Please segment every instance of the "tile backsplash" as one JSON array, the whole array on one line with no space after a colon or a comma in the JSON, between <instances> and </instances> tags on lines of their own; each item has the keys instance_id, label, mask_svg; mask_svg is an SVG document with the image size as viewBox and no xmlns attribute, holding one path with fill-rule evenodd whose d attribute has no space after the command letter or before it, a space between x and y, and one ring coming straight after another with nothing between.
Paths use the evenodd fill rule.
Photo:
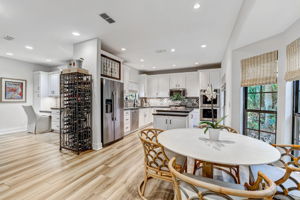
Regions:
<instances>
[{"instance_id":1,"label":"tile backsplash","mask_svg":"<svg viewBox=\"0 0 300 200\"><path fill-rule=\"evenodd\" d=\"M147 103L148 101L149 106L167 106L174 105L174 103L168 98L147 98ZM189 107L198 108L199 106L199 98L189 97L185 99L186 100L182 102L181 105L186 105L184 106Z\"/></svg>"}]
</instances>

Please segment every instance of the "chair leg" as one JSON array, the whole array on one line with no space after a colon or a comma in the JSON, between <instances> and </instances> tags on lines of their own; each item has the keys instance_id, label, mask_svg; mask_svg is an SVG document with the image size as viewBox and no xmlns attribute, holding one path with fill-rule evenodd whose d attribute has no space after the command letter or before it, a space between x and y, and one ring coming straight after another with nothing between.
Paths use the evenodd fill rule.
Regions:
<instances>
[{"instance_id":1,"label":"chair leg","mask_svg":"<svg viewBox=\"0 0 300 200\"><path fill-rule=\"evenodd\" d=\"M240 166L237 166L236 170L237 168L237 175L236 173L237 179L239 185L241 181L240 180Z\"/></svg>"},{"instance_id":2,"label":"chair leg","mask_svg":"<svg viewBox=\"0 0 300 200\"><path fill-rule=\"evenodd\" d=\"M147 176L145 172L143 185L142 188L141 193L144 197L145 189L146 191L146 186L148 181L148 177Z\"/></svg>"}]
</instances>

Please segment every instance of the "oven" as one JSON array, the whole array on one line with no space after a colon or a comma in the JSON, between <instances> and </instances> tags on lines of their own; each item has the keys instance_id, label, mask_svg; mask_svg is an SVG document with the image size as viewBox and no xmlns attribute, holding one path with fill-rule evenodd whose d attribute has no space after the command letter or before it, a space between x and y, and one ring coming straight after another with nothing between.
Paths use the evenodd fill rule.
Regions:
<instances>
[{"instance_id":1,"label":"oven","mask_svg":"<svg viewBox=\"0 0 300 200\"><path fill-rule=\"evenodd\" d=\"M211 121L212 119L212 109L210 108L200 108L200 121ZM221 112L219 108L215 108L213 109L214 119L220 119L221 113L219 112Z\"/></svg>"},{"instance_id":2,"label":"oven","mask_svg":"<svg viewBox=\"0 0 300 200\"><path fill-rule=\"evenodd\" d=\"M170 97L175 95L178 94L179 94L184 97L186 96L186 89L182 88L178 89L170 89L169 94Z\"/></svg>"},{"instance_id":3,"label":"oven","mask_svg":"<svg viewBox=\"0 0 300 200\"><path fill-rule=\"evenodd\" d=\"M203 93L207 90L201 90L200 93L200 107L211 107L211 101L208 101L208 99ZM217 94L215 99L213 99L213 106L216 107L220 107L220 90L218 89L213 90L217 93L215 94Z\"/></svg>"}]
</instances>

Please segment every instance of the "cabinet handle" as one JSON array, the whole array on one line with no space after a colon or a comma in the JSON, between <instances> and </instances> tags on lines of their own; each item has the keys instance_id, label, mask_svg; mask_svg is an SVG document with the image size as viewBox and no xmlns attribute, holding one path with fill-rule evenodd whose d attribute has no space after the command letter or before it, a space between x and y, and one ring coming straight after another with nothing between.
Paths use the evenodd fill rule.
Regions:
<instances>
[{"instance_id":1,"label":"cabinet handle","mask_svg":"<svg viewBox=\"0 0 300 200\"><path fill-rule=\"evenodd\" d=\"M170 120L170 124L172 124L171 118Z\"/></svg>"},{"instance_id":2,"label":"cabinet handle","mask_svg":"<svg viewBox=\"0 0 300 200\"><path fill-rule=\"evenodd\" d=\"M168 123L166 118L166 125Z\"/></svg>"}]
</instances>

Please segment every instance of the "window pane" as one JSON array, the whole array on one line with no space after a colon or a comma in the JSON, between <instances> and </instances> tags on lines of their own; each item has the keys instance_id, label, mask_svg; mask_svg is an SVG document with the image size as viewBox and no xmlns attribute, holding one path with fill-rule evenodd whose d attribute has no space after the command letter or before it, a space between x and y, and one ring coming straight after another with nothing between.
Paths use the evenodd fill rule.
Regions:
<instances>
[{"instance_id":1,"label":"window pane","mask_svg":"<svg viewBox=\"0 0 300 200\"><path fill-rule=\"evenodd\" d=\"M273 84L269 85L263 85L262 88L262 92L277 92L278 90L278 88L277 84Z\"/></svg>"},{"instance_id":2,"label":"window pane","mask_svg":"<svg viewBox=\"0 0 300 200\"><path fill-rule=\"evenodd\" d=\"M261 110L276 111L277 109L277 93L263 93L262 96L262 105Z\"/></svg>"},{"instance_id":3,"label":"window pane","mask_svg":"<svg viewBox=\"0 0 300 200\"><path fill-rule=\"evenodd\" d=\"M260 135L260 139L264 141L265 142L269 143L270 144L275 144L275 134L265 133L267 132L261 132Z\"/></svg>"},{"instance_id":4,"label":"window pane","mask_svg":"<svg viewBox=\"0 0 300 200\"><path fill-rule=\"evenodd\" d=\"M247 134L249 137L253 137L254 138L259 139L259 132L257 131L247 129Z\"/></svg>"},{"instance_id":5,"label":"window pane","mask_svg":"<svg viewBox=\"0 0 300 200\"><path fill-rule=\"evenodd\" d=\"M248 93L259 93L260 91L261 86L251 86L246 89L248 89Z\"/></svg>"},{"instance_id":6,"label":"window pane","mask_svg":"<svg viewBox=\"0 0 300 200\"><path fill-rule=\"evenodd\" d=\"M254 129L258 130L259 128L259 114L257 113L252 112L248 112L247 117L248 118L247 121L247 128Z\"/></svg>"},{"instance_id":7,"label":"window pane","mask_svg":"<svg viewBox=\"0 0 300 200\"><path fill-rule=\"evenodd\" d=\"M263 113L262 115L261 113L260 120L260 130L264 131L271 132L275 133L276 127L276 114L271 114Z\"/></svg>"},{"instance_id":8,"label":"window pane","mask_svg":"<svg viewBox=\"0 0 300 200\"><path fill-rule=\"evenodd\" d=\"M296 144L299 145L300 143L299 144L300 140L300 118L299 116L295 116L294 127L294 143L292 144Z\"/></svg>"},{"instance_id":9,"label":"window pane","mask_svg":"<svg viewBox=\"0 0 300 200\"><path fill-rule=\"evenodd\" d=\"M252 94L248 94L247 101L247 109L261 110L260 109L260 94L258 93L254 93Z\"/></svg>"}]
</instances>

